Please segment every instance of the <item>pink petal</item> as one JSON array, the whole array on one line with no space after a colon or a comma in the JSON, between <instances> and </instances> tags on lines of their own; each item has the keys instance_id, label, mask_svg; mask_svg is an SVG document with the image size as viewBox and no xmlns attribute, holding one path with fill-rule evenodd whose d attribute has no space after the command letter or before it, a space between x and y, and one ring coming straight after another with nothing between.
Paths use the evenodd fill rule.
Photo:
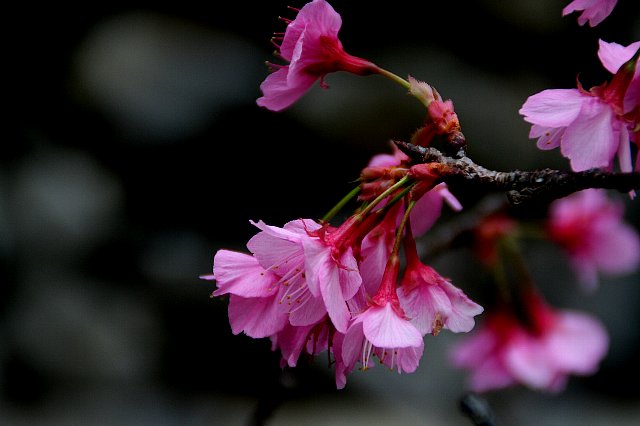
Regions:
<instances>
[{"instance_id":1,"label":"pink petal","mask_svg":"<svg viewBox=\"0 0 640 426\"><path fill-rule=\"evenodd\" d=\"M247 244L247 248L251 251L258 260L261 266L268 270L271 270L279 276L284 276L293 268L295 268L302 264L303 254L303 250L301 242L304 237L297 233L289 230L267 225L261 221L257 223L251 222L257 227L263 231L251 238Z\"/></svg>"},{"instance_id":2,"label":"pink petal","mask_svg":"<svg viewBox=\"0 0 640 426\"><path fill-rule=\"evenodd\" d=\"M293 326L286 324L282 330L275 335L271 337L273 343L272 348L273 350L280 349L284 362L290 367L295 367L300 354L304 348L311 331L315 325L300 327Z\"/></svg>"},{"instance_id":3,"label":"pink petal","mask_svg":"<svg viewBox=\"0 0 640 426\"><path fill-rule=\"evenodd\" d=\"M362 278L360 274L357 261L353 255L352 249L348 248L343 254L339 260L339 266L337 265L339 272L339 277L342 293L345 299L351 299L356 293L359 290L362 283Z\"/></svg>"},{"instance_id":4,"label":"pink petal","mask_svg":"<svg viewBox=\"0 0 640 426\"><path fill-rule=\"evenodd\" d=\"M386 303L383 307L373 306L371 307L361 315L363 324L363 331L366 338L375 346L381 348L396 348L417 347L423 344L422 334L408 321L399 317L392 307L390 303Z\"/></svg>"},{"instance_id":5,"label":"pink petal","mask_svg":"<svg viewBox=\"0 0 640 426\"><path fill-rule=\"evenodd\" d=\"M625 47L619 44L613 42L609 43L599 39L599 45L598 56L602 64L610 73L615 74L623 64L631 59L632 57L640 47L640 41L635 42Z\"/></svg>"},{"instance_id":6,"label":"pink petal","mask_svg":"<svg viewBox=\"0 0 640 426\"><path fill-rule=\"evenodd\" d=\"M257 99L257 104L270 110L275 111L280 111L290 106L303 96L306 92L314 83L318 77L308 74L301 74L296 80L296 86L290 86L288 82L289 66L285 66L270 74L260 86L263 96Z\"/></svg>"},{"instance_id":7,"label":"pink petal","mask_svg":"<svg viewBox=\"0 0 640 426\"><path fill-rule=\"evenodd\" d=\"M421 236L429 229L430 229L440 216L443 203L443 196L437 191L431 190L419 199L410 213L411 228L415 236Z\"/></svg>"},{"instance_id":8,"label":"pink petal","mask_svg":"<svg viewBox=\"0 0 640 426\"><path fill-rule=\"evenodd\" d=\"M244 297L266 297L272 295L276 286L277 277L263 268L254 257L246 254L227 250L219 250L214 257L214 275L218 289L213 292L214 297L230 293Z\"/></svg>"},{"instance_id":9,"label":"pink petal","mask_svg":"<svg viewBox=\"0 0 640 426\"><path fill-rule=\"evenodd\" d=\"M305 300L304 304L289 310L289 321L292 326L305 326L319 322L327 312L323 300L316 297L310 296L309 300Z\"/></svg>"},{"instance_id":10,"label":"pink petal","mask_svg":"<svg viewBox=\"0 0 640 426\"><path fill-rule=\"evenodd\" d=\"M593 98L589 102L585 102L579 116L575 120L565 131L561 144L561 153L571 160L571 166L574 171L581 171L593 168L601 168L608 167L618 147L618 140L615 136L614 129L615 114L609 106Z\"/></svg>"},{"instance_id":11,"label":"pink petal","mask_svg":"<svg viewBox=\"0 0 640 426\"><path fill-rule=\"evenodd\" d=\"M396 369L398 373L412 373L416 371L424 351L424 341L420 346L395 349L377 349L376 353L381 362L391 369Z\"/></svg>"},{"instance_id":12,"label":"pink petal","mask_svg":"<svg viewBox=\"0 0 640 426\"><path fill-rule=\"evenodd\" d=\"M249 336L255 338L267 337L276 333L283 329L287 321L287 315L282 313L274 297L260 298L244 298L232 294L230 298L229 307L229 320L234 334L238 334L243 331Z\"/></svg>"},{"instance_id":13,"label":"pink petal","mask_svg":"<svg viewBox=\"0 0 640 426\"><path fill-rule=\"evenodd\" d=\"M582 105L589 96L583 94L576 89L548 89L529 97L525 102L519 112L527 122L541 126L554 128L565 127L572 123L580 113Z\"/></svg>"},{"instance_id":14,"label":"pink petal","mask_svg":"<svg viewBox=\"0 0 640 426\"><path fill-rule=\"evenodd\" d=\"M403 285L398 291L398 295L402 307L414 326L419 330L422 335L432 333L436 314L442 314L451 310L451 304L445 292L437 285L424 283L417 286L410 291L406 291L407 287Z\"/></svg>"},{"instance_id":15,"label":"pink petal","mask_svg":"<svg viewBox=\"0 0 640 426\"><path fill-rule=\"evenodd\" d=\"M537 125L533 125L529 134L529 138L538 138L537 147L542 150L550 150L559 147L561 142L561 139L564 134L565 129L564 127L554 128L541 126Z\"/></svg>"},{"instance_id":16,"label":"pink petal","mask_svg":"<svg viewBox=\"0 0 640 426\"><path fill-rule=\"evenodd\" d=\"M440 285L445 292L450 302L451 308L448 312L444 312L443 319L445 328L453 332L469 332L475 325L474 316L481 314L484 310L481 306L469 299L462 290L456 287L445 279Z\"/></svg>"},{"instance_id":17,"label":"pink petal","mask_svg":"<svg viewBox=\"0 0 640 426\"><path fill-rule=\"evenodd\" d=\"M561 370L577 374L591 374L596 371L600 362L606 354L609 344L609 340L606 330L596 318L580 313L566 311L558 313L556 330L548 336L547 344L549 353L553 355L554 362Z\"/></svg>"},{"instance_id":18,"label":"pink petal","mask_svg":"<svg viewBox=\"0 0 640 426\"><path fill-rule=\"evenodd\" d=\"M558 368L553 361L553 354L549 353L539 339L526 335L523 331L516 336L513 337L509 345L505 349L505 364L513 376L519 381L535 389L542 389L551 390L557 376L562 373Z\"/></svg>"},{"instance_id":19,"label":"pink petal","mask_svg":"<svg viewBox=\"0 0 640 426\"><path fill-rule=\"evenodd\" d=\"M565 7L562 12L562 16L565 16L575 11L583 10L583 13L578 18L578 22L582 27L588 20L590 26L593 27L600 23L611 13L617 2L617 0L575 0Z\"/></svg>"},{"instance_id":20,"label":"pink petal","mask_svg":"<svg viewBox=\"0 0 640 426\"><path fill-rule=\"evenodd\" d=\"M392 249L394 237L393 233L387 232L379 225L365 237L362 243L360 254L362 258L359 268L365 290L369 296L373 296L380 285L386 264Z\"/></svg>"}]
</instances>

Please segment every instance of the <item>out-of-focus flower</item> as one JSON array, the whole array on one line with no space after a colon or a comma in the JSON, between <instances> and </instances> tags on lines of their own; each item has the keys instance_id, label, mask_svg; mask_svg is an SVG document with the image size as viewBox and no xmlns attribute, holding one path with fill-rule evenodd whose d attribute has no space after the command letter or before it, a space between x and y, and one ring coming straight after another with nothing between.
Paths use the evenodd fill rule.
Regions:
<instances>
[{"instance_id":1,"label":"out-of-focus flower","mask_svg":"<svg viewBox=\"0 0 640 426\"><path fill-rule=\"evenodd\" d=\"M279 47L280 56L290 64L286 65L269 64L276 69L260 86L263 96L257 100L257 104L274 111L278 111L288 107L296 101L320 78L322 87L327 87L322 80L327 73L345 71L359 75L368 75L377 71L378 67L366 60L347 54L344 50L338 35L342 22L340 15L324 0L314 0L301 8L294 20L289 22Z\"/></svg>"},{"instance_id":2,"label":"out-of-focus flower","mask_svg":"<svg viewBox=\"0 0 640 426\"><path fill-rule=\"evenodd\" d=\"M583 11L578 18L578 23L582 26L588 21L590 26L593 27L602 22L611 13L617 2L617 0L574 0L563 9L562 16L565 16L575 11Z\"/></svg>"},{"instance_id":3,"label":"out-of-focus flower","mask_svg":"<svg viewBox=\"0 0 640 426\"><path fill-rule=\"evenodd\" d=\"M469 386L473 391L482 392L518 384L524 385L533 389L555 392L564 389L569 374L584 375L593 374L597 369L608 348L608 336L603 326L594 318L583 313L552 310L540 297L533 293L527 293L523 301L523 312L517 315L512 306L505 306L490 310L485 316L483 325L473 334L454 348L452 354L454 364L470 371Z\"/></svg>"},{"instance_id":4,"label":"out-of-focus flower","mask_svg":"<svg viewBox=\"0 0 640 426\"><path fill-rule=\"evenodd\" d=\"M580 280L588 289L594 289L598 282L598 273L613 274L623 274L632 272L640 266L640 238L635 230L623 221L623 206L608 199L603 190L589 189L555 201L550 207L550 214L547 226L549 237L563 248L568 254L574 269Z\"/></svg>"}]
</instances>

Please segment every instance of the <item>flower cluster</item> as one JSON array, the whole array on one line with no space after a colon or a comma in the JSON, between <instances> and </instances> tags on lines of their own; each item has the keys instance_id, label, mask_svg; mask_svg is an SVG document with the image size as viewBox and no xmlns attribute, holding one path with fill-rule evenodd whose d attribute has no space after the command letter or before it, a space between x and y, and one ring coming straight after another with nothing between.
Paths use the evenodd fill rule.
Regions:
<instances>
[{"instance_id":1,"label":"flower cluster","mask_svg":"<svg viewBox=\"0 0 640 426\"><path fill-rule=\"evenodd\" d=\"M256 103L275 112L291 106L318 80L323 88L325 76L342 70L359 76L377 74L399 84L424 105L427 115L409 143L394 143L392 153L376 155L361 171L357 186L321 219L294 219L280 227L251 221L258 231L247 243L247 253L221 249L214 255L213 274L201 277L217 282L213 296L228 298L229 321L233 333L271 340L273 351L280 350L282 366L296 367L301 355L328 352L334 366L336 386L342 389L353 369L367 370L377 361L400 373L416 371L421 359L426 335L436 336L444 329L455 333L471 331L484 309L419 257L415 239L427 233L440 216L445 203L458 212L463 207L447 186L447 177L465 176L468 181L479 178L466 154L466 141L451 100L444 100L433 87L410 76L406 80L362 58L347 54L338 38L342 17L324 0L313 0L299 10L294 20L286 20L286 30L272 39L285 65L270 64L273 71L260 86L263 94ZM471 234L476 255L496 279L492 302L479 329L453 351L454 364L471 371L470 388L480 392L520 383L539 390L559 391L570 374L592 374L607 351L608 335L599 321L585 314L554 309L546 303L530 277L517 244L523 230L518 220L503 211L494 211L479 218ZM576 172L594 168L611 169L616 155L621 172L632 172L632 144L640 144L640 81L638 61L640 42L625 46L600 41L599 57L604 67L613 74L612 80L587 91L582 88L546 90L530 97L519 111L532 126L530 134L542 149L559 148ZM565 250L580 280L592 289L600 274L630 273L640 265L640 237L624 223L621 207L608 199L602 191L586 190L553 202L542 235ZM562 11L565 15L581 9L580 24L596 25L612 12L616 0L575 0ZM413 156L409 144L419 152L430 152L437 144L458 163ZM331 225L336 215L356 200L358 204L341 224ZM506 173L488 173L504 184Z\"/></svg>"},{"instance_id":2,"label":"flower cluster","mask_svg":"<svg viewBox=\"0 0 640 426\"><path fill-rule=\"evenodd\" d=\"M474 327L474 317L482 312L482 308L467 298L463 292L419 260L412 231L425 232L438 216L444 201L449 201L455 209L461 206L442 183L418 195L409 195L418 185L417 181L404 188L411 172L400 154L376 156L362 173L369 178L364 184L361 198L369 200L363 208L337 227L330 226L328 222L299 218L279 228L261 222L253 223L260 231L246 244L251 255L222 249L215 254L213 274L203 277L217 282L213 296L229 295L229 319L234 333L243 332L253 338L271 338L274 349L280 349L283 365L295 366L301 353L315 354L327 349L334 356L337 387L344 387L348 373L359 363L362 370L371 367L373 354L382 363L401 372L412 372L417 368L423 349L423 336L429 333L437 336L442 328L464 333ZM407 265L399 280L400 261L399 252L401 240L404 244ZM371 179L377 172L379 179Z\"/></svg>"}]
</instances>

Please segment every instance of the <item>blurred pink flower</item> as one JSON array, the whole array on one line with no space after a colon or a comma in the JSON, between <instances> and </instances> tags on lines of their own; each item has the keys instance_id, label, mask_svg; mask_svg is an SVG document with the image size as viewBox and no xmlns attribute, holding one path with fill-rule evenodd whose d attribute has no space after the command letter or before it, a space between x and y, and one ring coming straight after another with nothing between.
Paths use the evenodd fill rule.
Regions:
<instances>
[{"instance_id":1,"label":"blurred pink flower","mask_svg":"<svg viewBox=\"0 0 640 426\"><path fill-rule=\"evenodd\" d=\"M555 201L550 207L550 215L547 226L549 237L567 252L576 273L584 285L589 289L594 289L598 282L598 273L615 274L623 274L632 272L640 266L640 238L635 230L623 221L623 205L609 200L603 190L589 189Z\"/></svg>"},{"instance_id":2,"label":"blurred pink flower","mask_svg":"<svg viewBox=\"0 0 640 426\"><path fill-rule=\"evenodd\" d=\"M277 69L260 86L263 96L257 100L257 104L274 111L278 111L288 107L296 101L319 79L323 79L326 74L338 71L345 71L360 75L366 75L374 72L378 68L369 61L347 54L344 50L338 36L342 21L340 16L325 0L314 0L302 7L295 19L289 22L279 47L280 56L290 64L281 66L270 64ZM321 80L321 85L325 86Z\"/></svg>"},{"instance_id":3,"label":"blurred pink flower","mask_svg":"<svg viewBox=\"0 0 640 426\"><path fill-rule=\"evenodd\" d=\"M600 23L611 13L617 2L617 0L574 0L563 9L562 16L565 16L575 11L583 11L581 15L578 18L578 23L582 26L588 21L590 26L593 27Z\"/></svg>"},{"instance_id":4,"label":"blurred pink flower","mask_svg":"<svg viewBox=\"0 0 640 426\"><path fill-rule=\"evenodd\" d=\"M533 389L557 392L564 388L569 374L584 375L593 374L597 369L608 348L608 336L603 326L594 318L582 313L567 311L555 311L546 305L540 297L534 294L528 294L523 303L525 320L507 307L498 308L488 311L483 325L473 334L453 348L452 357L454 364L470 371L469 386L473 391L482 392L518 384L522 384Z\"/></svg>"}]
</instances>

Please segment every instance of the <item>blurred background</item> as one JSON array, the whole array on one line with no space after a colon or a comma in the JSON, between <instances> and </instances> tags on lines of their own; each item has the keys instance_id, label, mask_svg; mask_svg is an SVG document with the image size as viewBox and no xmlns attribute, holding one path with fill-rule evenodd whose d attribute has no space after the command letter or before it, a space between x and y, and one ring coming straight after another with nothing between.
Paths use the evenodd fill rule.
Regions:
<instances>
[{"instance_id":1,"label":"blurred background","mask_svg":"<svg viewBox=\"0 0 640 426\"><path fill-rule=\"evenodd\" d=\"M399 376L382 368L352 374L345 390L337 391L326 358L302 361L297 369L282 371L268 341L232 335L226 315L226 301L208 298L215 285L198 277L211 271L213 254L220 248L240 249L256 231L248 222L257 219L279 226L294 218L320 217L348 191L371 155L389 151L389 139L407 139L423 120L422 106L381 77L328 76L329 91L315 88L290 110L276 114L255 106L260 82L268 75L264 60L272 60L271 34L286 27L277 17L296 16L287 6L302 7L302 1L196 3L185 1L37 5L23 4L6 11L6 128L0 164L0 424L251 424L262 418L269 424L363 424L450 425L470 424L457 407L464 390L464 375L450 365L446 354L459 337L446 332L427 340L422 364L416 374ZM608 79L596 56L598 38L626 45L640 38L640 3L621 0L611 16L595 29L578 27L575 14L562 19L561 10L569 1L561 0L372 2L335 0L331 3L343 18L342 40L346 49L402 76L409 74L433 84L445 98L453 99L474 161L494 169L569 167L557 151L538 151L517 111L528 96L546 88L574 88L577 74L586 88ZM640 377L640 275L605 278L596 293L583 295L559 252L534 244L527 253L533 275L554 306L579 308L599 316L611 334L611 350L596 377L571 379L566 393L556 396L513 388L486 395L499 421L508 425L640 424L640 391L631 377ZM480 295L477 266L466 249L456 249L427 260L471 295ZM640 207L619 196L628 205L627 218L638 227Z\"/></svg>"}]
</instances>

